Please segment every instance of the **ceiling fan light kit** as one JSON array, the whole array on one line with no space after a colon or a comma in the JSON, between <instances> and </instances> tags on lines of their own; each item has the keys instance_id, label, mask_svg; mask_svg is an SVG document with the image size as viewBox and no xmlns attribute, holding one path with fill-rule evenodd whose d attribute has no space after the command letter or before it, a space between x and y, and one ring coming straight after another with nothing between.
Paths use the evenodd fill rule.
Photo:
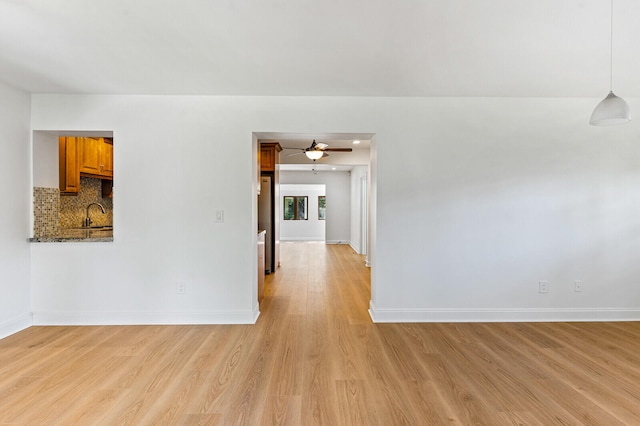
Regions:
<instances>
[{"instance_id":1,"label":"ceiling fan light kit","mask_svg":"<svg viewBox=\"0 0 640 426\"><path fill-rule=\"evenodd\" d=\"M314 162L319 159L328 156L328 151L343 152L351 152L353 148L330 148L328 144L324 143L317 143L314 139L312 143L308 148L303 148L283 147L283 149L288 150L299 150L300 152L289 154L289 156L296 155L304 153L306 157L314 161Z\"/></svg>"},{"instance_id":2,"label":"ceiling fan light kit","mask_svg":"<svg viewBox=\"0 0 640 426\"><path fill-rule=\"evenodd\" d=\"M610 93L597 105L592 114L589 123L597 126L616 125L628 123L631 119L629 106L623 99L615 95L612 90L613 72L613 0L611 0L610 29Z\"/></svg>"},{"instance_id":3,"label":"ceiling fan light kit","mask_svg":"<svg viewBox=\"0 0 640 426\"><path fill-rule=\"evenodd\" d=\"M305 151L305 154L309 159L314 160L314 161L323 157L324 153L323 151Z\"/></svg>"}]
</instances>

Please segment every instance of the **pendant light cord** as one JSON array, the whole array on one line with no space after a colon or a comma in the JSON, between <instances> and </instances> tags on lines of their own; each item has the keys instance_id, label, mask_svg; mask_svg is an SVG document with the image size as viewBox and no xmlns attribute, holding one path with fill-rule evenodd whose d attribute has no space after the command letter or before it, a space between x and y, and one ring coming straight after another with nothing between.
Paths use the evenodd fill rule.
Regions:
<instances>
[{"instance_id":1,"label":"pendant light cord","mask_svg":"<svg viewBox=\"0 0 640 426\"><path fill-rule=\"evenodd\" d=\"M614 0L611 0L610 22L610 91L612 91L613 73L613 6Z\"/></svg>"}]
</instances>

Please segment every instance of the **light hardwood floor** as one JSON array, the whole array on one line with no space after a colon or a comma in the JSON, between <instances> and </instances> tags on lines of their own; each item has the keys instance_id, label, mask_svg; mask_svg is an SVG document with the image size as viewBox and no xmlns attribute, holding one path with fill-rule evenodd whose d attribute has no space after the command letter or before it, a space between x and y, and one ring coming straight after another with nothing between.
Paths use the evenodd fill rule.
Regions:
<instances>
[{"instance_id":1,"label":"light hardwood floor","mask_svg":"<svg viewBox=\"0 0 640 426\"><path fill-rule=\"evenodd\" d=\"M372 324L367 313L369 294L369 274L362 259L348 247L319 244L282 243L283 268L267 277L262 313L256 325L63 327L33 327L0 341L0 424L69 425L150 425L171 424L406 425L482 424L569 425L640 425L640 323Z\"/></svg>"}]
</instances>

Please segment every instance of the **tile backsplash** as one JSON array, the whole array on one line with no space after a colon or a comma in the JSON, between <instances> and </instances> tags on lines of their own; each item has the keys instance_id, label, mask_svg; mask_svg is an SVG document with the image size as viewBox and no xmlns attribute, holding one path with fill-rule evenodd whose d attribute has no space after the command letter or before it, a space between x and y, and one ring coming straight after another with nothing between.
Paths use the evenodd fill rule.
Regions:
<instances>
[{"instance_id":1,"label":"tile backsplash","mask_svg":"<svg viewBox=\"0 0 640 426\"><path fill-rule=\"evenodd\" d=\"M33 201L34 203L34 237L45 237L58 235L59 231L60 207L60 192L58 188L48 188L34 187Z\"/></svg>"},{"instance_id":2,"label":"tile backsplash","mask_svg":"<svg viewBox=\"0 0 640 426\"><path fill-rule=\"evenodd\" d=\"M90 216L92 220L92 226L113 225L113 198L102 198L102 188L100 179L81 177L80 190L77 196L61 196L58 188L48 188L34 187L34 237L43 237L58 236L60 228L77 228L83 226L86 215L86 207L94 201L104 206L106 212L104 215L98 206L92 206L90 210Z\"/></svg>"},{"instance_id":3,"label":"tile backsplash","mask_svg":"<svg viewBox=\"0 0 640 426\"><path fill-rule=\"evenodd\" d=\"M102 198L102 191L101 180L96 178L80 177L80 190L77 196L60 196L60 228L74 228L83 226L86 215L86 207L93 202L98 202L104 206L106 213L102 213L99 207L92 206L89 213L92 220L92 226L113 225L113 202L112 198Z\"/></svg>"}]
</instances>

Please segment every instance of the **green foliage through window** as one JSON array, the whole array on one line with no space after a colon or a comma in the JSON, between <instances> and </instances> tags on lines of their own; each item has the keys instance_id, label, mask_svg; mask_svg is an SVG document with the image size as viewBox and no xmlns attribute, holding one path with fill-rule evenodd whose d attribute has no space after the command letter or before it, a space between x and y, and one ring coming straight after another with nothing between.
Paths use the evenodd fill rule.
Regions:
<instances>
[{"instance_id":1,"label":"green foliage through window","mask_svg":"<svg viewBox=\"0 0 640 426\"><path fill-rule=\"evenodd\" d=\"M308 220L308 215L307 210L308 198L307 196L284 196L284 220Z\"/></svg>"},{"instance_id":2,"label":"green foliage through window","mask_svg":"<svg viewBox=\"0 0 640 426\"><path fill-rule=\"evenodd\" d=\"M321 220L325 220L326 218L326 196L319 196L318 199L318 219Z\"/></svg>"}]
</instances>

